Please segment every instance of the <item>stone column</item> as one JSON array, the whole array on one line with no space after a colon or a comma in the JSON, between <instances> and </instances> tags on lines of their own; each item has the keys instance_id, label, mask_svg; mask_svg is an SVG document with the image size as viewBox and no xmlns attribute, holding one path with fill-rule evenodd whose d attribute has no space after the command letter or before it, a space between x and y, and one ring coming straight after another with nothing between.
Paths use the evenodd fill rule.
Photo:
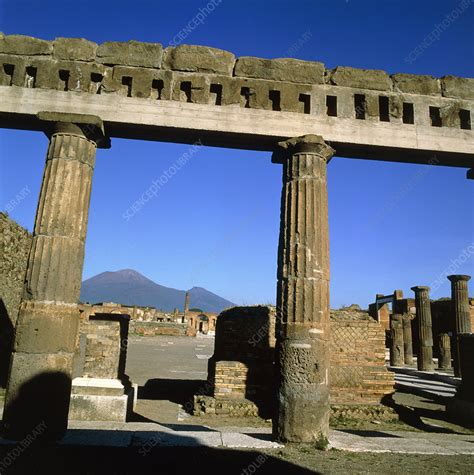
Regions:
<instances>
[{"instance_id":1,"label":"stone column","mask_svg":"<svg viewBox=\"0 0 474 475\"><path fill-rule=\"evenodd\" d=\"M418 322L419 336L419 348L417 358L417 366L419 371L433 371L433 348L432 326L431 311L429 293L430 288L425 286L416 286L411 288L415 293L416 317Z\"/></svg>"},{"instance_id":2,"label":"stone column","mask_svg":"<svg viewBox=\"0 0 474 475\"><path fill-rule=\"evenodd\" d=\"M190 296L189 291L186 291L185 295L185 299L183 315L183 322L184 324L187 320L187 318L189 310Z\"/></svg>"},{"instance_id":3,"label":"stone column","mask_svg":"<svg viewBox=\"0 0 474 475\"><path fill-rule=\"evenodd\" d=\"M451 369L451 345L450 338L449 334L445 333L442 333L438 335L439 348L438 369Z\"/></svg>"},{"instance_id":4,"label":"stone column","mask_svg":"<svg viewBox=\"0 0 474 475\"><path fill-rule=\"evenodd\" d=\"M9 438L22 439L37 427L43 427L42 434L45 438L60 438L66 429L71 387L72 361L77 339L79 316L78 302L80 292L92 178L97 145L107 146L103 133L102 123L98 117L73 114L39 113L38 118L47 130L50 138L24 287L16 330L4 412L4 430Z\"/></svg>"},{"instance_id":5,"label":"stone column","mask_svg":"<svg viewBox=\"0 0 474 475\"><path fill-rule=\"evenodd\" d=\"M406 313L403 316L403 334L404 356L404 361L406 365L413 365L413 353L412 330L412 321L414 317L412 314Z\"/></svg>"},{"instance_id":6,"label":"stone column","mask_svg":"<svg viewBox=\"0 0 474 475\"><path fill-rule=\"evenodd\" d=\"M461 378L461 373L459 353L459 335L464 334L471 333L471 327L470 310L468 292L468 285L467 283L471 277L467 275L451 275L446 277L451 281L451 295L455 324L455 330L453 339L455 344L454 353L454 375Z\"/></svg>"},{"instance_id":7,"label":"stone column","mask_svg":"<svg viewBox=\"0 0 474 475\"><path fill-rule=\"evenodd\" d=\"M327 162L335 151L319 136L308 135L278 143L279 147L272 157L273 163L283 163L283 180L280 237L278 254L277 315L277 378L278 410L274 423L274 434L278 440L293 442L311 442L318 441L323 444L327 441L329 414L329 246L326 170Z\"/></svg>"},{"instance_id":8,"label":"stone column","mask_svg":"<svg viewBox=\"0 0 474 475\"><path fill-rule=\"evenodd\" d=\"M390 359L390 366L403 366L405 362L404 359L403 320L403 315L399 314L393 314L390 321L391 331Z\"/></svg>"}]
</instances>

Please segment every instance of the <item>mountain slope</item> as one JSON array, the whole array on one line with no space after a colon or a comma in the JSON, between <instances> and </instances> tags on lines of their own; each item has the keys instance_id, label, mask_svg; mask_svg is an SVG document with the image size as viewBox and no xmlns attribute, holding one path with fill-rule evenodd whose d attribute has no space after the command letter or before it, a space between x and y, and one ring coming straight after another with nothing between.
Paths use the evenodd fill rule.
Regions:
<instances>
[{"instance_id":1,"label":"mountain slope","mask_svg":"<svg viewBox=\"0 0 474 475\"><path fill-rule=\"evenodd\" d=\"M114 302L126 305L151 306L167 311L171 311L176 307L183 311L185 295L185 291L159 285L136 271L129 269L126 269L114 272L104 272L84 281L82 285L80 298L82 302L96 303L101 302ZM193 287L190 291L190 308L196 307L209 312L218 312L235 304L201 287Z\"/></svg>"}]
</instances>

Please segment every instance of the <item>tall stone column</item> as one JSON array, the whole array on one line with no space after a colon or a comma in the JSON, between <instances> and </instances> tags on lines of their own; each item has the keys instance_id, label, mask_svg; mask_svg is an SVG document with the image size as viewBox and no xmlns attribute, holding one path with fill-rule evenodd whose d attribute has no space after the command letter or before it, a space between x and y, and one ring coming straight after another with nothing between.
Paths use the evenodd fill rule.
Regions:
<instances>
[{"instance_id":1,"label":"tall stone column","mask_svg":"<svg viewBox=\"0 0 474 475\"><path fill-rule=\"evenodd\" d=\"M453 340L455 345L454 352L454 375L461 378L461 373L459 351L459 335L462 334L471 333L471 324L468 291L468 284L467 284L471 277L467 275L451 275L446 277L451 281L451 295L453 310L455 321L455 332Z\"/></svg>"},{"instance_id":2,"label":"tall stone column","mask_svg":"<svg viewBox=\"0 0 474 475\"><path fill-rule=\"evenodd\" d=\"M419 336L419 348L417 358L417 366L420 371L433 371L433 346L432 327L431 310L429 294L430 288L425 286L416 286L411 288L415 293L416 317L418 322Z\"/></svg>"},{"instance_id":3,"label":"tall stone column","mask_svg":"<svg viewBox=\"0 0 474 475\"><path fill-rule=\"evenodd\" d=\"M278 255L277 312L277 399L278 410L274 423L274 434L280 441L299 442L324 442L328 436L329 404L329 249L326 164L335 151L319 136L308 135L281 142L271 160L275 163L283 163L283 183L281 207L281 223Z\"/></svg>"},{"instance_id":4,"label":"tall stone column","mask_svg":"<svg viewBox=\"0 0 474 475\"><path fill-rule=\"evenodd\" d=\"M409 313L405 313L403 316L403 334L404 356L404 361L406 365L413 365L413 351L412 330L412 326L413 315Z\"/></svg>"},{"instance_id":5,"label":"tall stone column","mask_svg":"<svg viewBox=\"0 0 474 475\"><path fill-rule=\"evenodd\" d=\"M404 359L404 342L403 338L404 334L403 329L403 315L399 314L393 314L390 323L391 331L390 360L390 366L403 366L405 362Z\"/></svg>"},{"instance_id":6,"label":"tall stone column","mask_svg":"<svg viewBox=\"0 0 474 475\"><path fill-rule=\"evenodd\" d=\"M71 384L72 361L77 339L79 316L78 303L81 285L85 243L92 179L97 145L107 146L104 136L102 122L97 117L72 114L40 113L38 118L47 130L50 139L37 211L22 300L17 323L3 419L6 435L11 438L22 439L34 429L41 426L44 438L58 438L64 433L67 423Z\"/></svg>"}]
</instances>

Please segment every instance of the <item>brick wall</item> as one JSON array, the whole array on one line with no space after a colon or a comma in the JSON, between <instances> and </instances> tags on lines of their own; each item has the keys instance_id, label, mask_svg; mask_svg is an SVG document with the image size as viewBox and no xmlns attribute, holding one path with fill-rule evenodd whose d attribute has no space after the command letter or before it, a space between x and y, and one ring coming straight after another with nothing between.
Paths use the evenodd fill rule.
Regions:
<instances>
[{"instance_id":1,"label":"brick wall","mask_svg":"<svg viewBox=\"0 0 474 475\"><path fill-rule=\"evenodd\" d=\"M248 399L260 406L271 406L274 379L275 321L275 310L270 307L236 307L224 312L218 317L215 344L215 352L209 363L209 379L214 391L213 395L216 400L229 399ZM332 404L379 404L383 398L393 392L394 384L393 373L389 372L385 365L385 332L381 325L372 319L366 312L355 310L331 311L331 359L330 380Z\"/></svg>"},{"instance_id":2,"label":"brick wall","mask_svg":"<svg viewBox=\"0 0 474 475\"><path fill-rule=\"evenodd\" d=\"M243 363L236 361L219 361L216 363L215 374L215 386L214 397L217 399L224 399L228 398L233 399L241 399L245 398L246 392L246 384L248 373L248 367Z\"/></svg>"},{"instance_id":3,"label":"brick wall","mask_svg":"<svg viewBox=\"0 0 474 475\"><path fill-rule=\"evenodd\" d=\"M331 312L331 338L330 349L331 361L330 374L331 404L379 404L385 395L391 394L394 390L394 380L393 373L389 372L385 365L385 331L378 323L361 312L356 319L349 319L337 312Z\"/></svg>"}]
</instances>

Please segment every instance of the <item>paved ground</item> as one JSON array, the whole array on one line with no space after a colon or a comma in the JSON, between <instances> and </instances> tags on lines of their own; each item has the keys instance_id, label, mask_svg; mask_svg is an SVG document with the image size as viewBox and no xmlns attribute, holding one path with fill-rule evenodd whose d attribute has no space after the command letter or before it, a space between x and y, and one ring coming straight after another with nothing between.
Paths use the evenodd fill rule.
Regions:
<instances>
[{"instance_id":1,"label":"paved ground","mask_svg":"<svg viewBox=\"0 0 474 475\"><path fill-rule=\"evenodd\" d=\"M453 392L438 385L432 376L419 377L404 369L398 370L397 379L400 388L426 390L425 397L404 392L397 393L395 403L403 421L394 426L384 425L377 421L369 422L363 430L346 427L331 431L330 440L333 450L323 452L310 445L300 444L281 446L272 441L270 424L257 418L249 421L215 417L210 419L194 417L183 411L182 406L205 381L207 373L207 360L213 353L213 339L168 337L144 338L130 338L127 372L141 387L134 422L122 423L72 422L67 435L59 444L26 447L0 440L0 473L99 474L131 474L144 473L177 474L196 473L227 475L255 473L261 474L368 473L386 474L413 473L473 473L474 433L445 420L443 405L433 399L440 392Z\"/></svg>"}]
</instances>

